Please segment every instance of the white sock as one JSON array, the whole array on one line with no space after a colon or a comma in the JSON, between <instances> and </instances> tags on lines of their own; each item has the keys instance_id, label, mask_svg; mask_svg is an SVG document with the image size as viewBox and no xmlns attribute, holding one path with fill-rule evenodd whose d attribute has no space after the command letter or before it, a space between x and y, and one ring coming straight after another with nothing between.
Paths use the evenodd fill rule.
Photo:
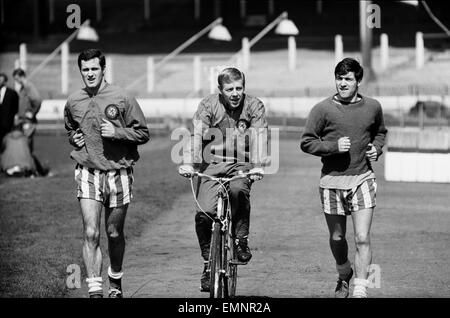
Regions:
<instances>
[{"instance_id":1,"label":"white sock","mask_svg":"<svg viewBox=\"0 0 450 318\"><path fill-rule=\"evenodd\" d=\"M93 277L91 278L87 278L86 281L88 284L88 292L91 293L101 293L102 291L102 277Z\"/></svg>"},{"instance_id":2,"label":"white sock","mask_svg":"<svg viewBox=\"0 0 450 318\"><path fill-rule=\"evenodd\" d=\"M353 283L354 283L353 297L362 298L367 298L367 288L369 281L366 279L355 278Z\"/></svg>"},{"instance_id":3,"label":"white sock","mask_svg":"<svg viewBox=\"0 0 450 318\"><path fill-rule=\"evenodd\" d=\"M114 279L121 279L123 275L123 271L116 273L113 272L111 266L109 266L108 269L108 276Z\"/></svg>"}]
</instances>

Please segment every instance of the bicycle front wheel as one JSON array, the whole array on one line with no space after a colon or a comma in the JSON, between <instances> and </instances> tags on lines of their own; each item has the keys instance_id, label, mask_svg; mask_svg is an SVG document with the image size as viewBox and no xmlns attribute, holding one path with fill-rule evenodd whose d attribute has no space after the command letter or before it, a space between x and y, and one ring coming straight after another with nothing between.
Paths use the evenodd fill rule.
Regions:
<instances>
[{"instance_id":1,"label":"bicycle front wheel","mask_svg":"<svg viewBox=\"0 0 450 318\"><path fill-rule=\"evenodd\" d=\"M230 298L234 298L236 294L237 278L237 265L231 264L229 266L228 291L228 293Z\"/></svg>"},{"instance_id":2,"label":"bicycle front wheel","mask_svg":"<svg viewBox=\"0 0 450 318\"><path fill-rule=\"evenodd\" d=\"M224 298L223 288L224 289L223 283L222 262L222 243L221 226L220 222L215 222L214 224L211 243L211 264L210 287L210 298Z\"/></svg>"},{"instance_id":3,"label":"bicycle front wheel","mask_svg":"<svg viewBox=\"0 0 450 318\"><path fill-rule=\"evenodd\" d=\"M228 247L228 251L229 251L227 259L228 265L228 273L227 282L228 296L231 298L235 297L236 293L237 279L237 264L234 264L236 252L235 251L235 246L231 228L231 221L229 230L227 243Z\"/></svg>"}]
</instances>

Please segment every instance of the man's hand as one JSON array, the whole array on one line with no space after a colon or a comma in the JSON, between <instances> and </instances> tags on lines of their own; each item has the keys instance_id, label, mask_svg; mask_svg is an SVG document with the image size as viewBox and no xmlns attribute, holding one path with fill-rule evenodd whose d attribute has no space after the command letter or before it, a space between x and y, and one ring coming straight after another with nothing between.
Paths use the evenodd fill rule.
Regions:
<instances>
[{"instance_id":1,"label":"man's hand","mask_svg":"<svg viewBox=\"0 0 450 318\"><path fill-rule=\"evenodd\" d=\"M368 150L366 152L366 156L369 160L371 162L376 161L378 157L378 154L376 149L374 145L370 143L368 145Z\"/></svg>"},{"instance_id":2,"label":"man's hand","mask_svg":"<svg viewBox=\"0 0 450 318\"><path fill-rule=\"evenodd\" d=\"M103 123L100 126L101 132L101 136L107 138L113 138L115 134L115 129L113 124L109 121L103 118L102 119Z\"/></svg>"},{"instance_id":3,"label":"man's hand","mask_svg":"<svg viewBox=\"0 0 450 318\"><path fill-rule=\"evenodd\" d=\"M26 111L24 114L24 116L28 119L32 120L34 116L32 112L30 111Z\"/></svg>"},{"instance_id":4,"label":"man's hand","mask_svg":"<svg viewBox=\"0 0 450 318\"><path fill-rule=\"evenodd\" d=\"M72 138L73 138L73 142L74 142L76 146L80 148L84 146L85 142L83 133L82 133L81 129L77 129L76 133L74 134Z\"/></svg>"},{"instance_id":5,"label":"man's hand","mask_svg":"<svg viewBox=\"0 0 450 318\"><path fill-rule=\"evenodd\" d=\"M338 139L338 146L339 152L348 152L351 146L351 143L349 137L342 137Z\"/></svg>"},{"instance_id":6,"label":"man's hand","mask_svg":"<svg viewBox=\"0 0 450 318\"><path fill-rule=\"evenodd\" d=\"M248 172L255 175L250 175L249 178L254 181L257 181L262 179L264 174L264 169L259 167L249 170L251 171Z\"/></svg>"},{"instance_id":7,"label":"man's hand","mask_svg":"<svg viewBox=\"0 0 450 318\"><path fill-rule=\"evenodd\" d=\"M186 165L181 165L178 170L178 173L182 176L187 178L191 178L193 175L195 171L193 167L190 165L184 164Z\"/></svg>"}]
</instances>

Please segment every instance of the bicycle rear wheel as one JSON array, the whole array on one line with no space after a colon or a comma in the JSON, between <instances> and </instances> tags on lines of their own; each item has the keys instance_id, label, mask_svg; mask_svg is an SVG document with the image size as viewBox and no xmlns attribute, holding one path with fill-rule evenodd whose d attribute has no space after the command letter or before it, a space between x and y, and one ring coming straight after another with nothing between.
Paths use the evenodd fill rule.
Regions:
<instances>
[{"instance_id":1,"label":"bicycle rear wheel","mask_svg":"<svg viewBox=\"0 0 450 318\"><path fill-rule=\"evenodd\" d=\"M213 228L211 246L211 259L210 290L210 298L224 298L224 292L222 266L222 243L221 226L220 222L215 222Z\"/></svg>"}]
</instances>

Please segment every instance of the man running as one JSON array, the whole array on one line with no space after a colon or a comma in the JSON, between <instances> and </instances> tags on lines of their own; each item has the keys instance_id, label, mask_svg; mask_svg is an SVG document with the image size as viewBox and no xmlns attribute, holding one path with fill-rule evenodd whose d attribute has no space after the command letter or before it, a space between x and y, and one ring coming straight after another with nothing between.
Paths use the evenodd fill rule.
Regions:
<instances>
[{"instance_id":1,"label":"man running","mask_svg":"<svg viewBox=\"0 0 450 318\"><path fill-rule=\"evenodd\" d=\"M346 231L346 215L352 215L356 246L355 263L355 273L353 297L362 298L367 297L368 269L372 259L372 253L370 243L370 230L375 203L377 185L371 162L376 161L382 153L387 131L384 125L382 109L380 103L374 99L360 95L358 91L363 75L363 69L355 59L346 58L337 64L334 71L337 94L322 101L313 107L309 115L304 132L301 138L301 148L304 152L321 157L323 164L320 181L320 194L323 210L330 234L329 242L331 250L336 262L336 268L339 275L334 297L341 298L349 297L349 285L353 272L348 256L348 245L345 237Z\"/></svg>"},{"instance_id":2,"label":"man running","mask_svg":"<svg viewBox=\"0 0 450 318\"><path fill-rule=\"evenodd\" d=\"M69 141L75 148L71 153L71 158L76 161L75 178L78 185L78 196L82 216L84 231L83 257L87 272L87 281L90 298L103 297L101 269L102 265L102 254L100 248L100 220L102 208L105 207L105 224L108 241L108 250L111 264L108 268L110 298L122 298L122 265L125 248L124 225L127 210L132 197L133 165L140 158L136 147L149 141L149 133L144 115L137 101L120 88L109 84L104 80L105 70L105 56L98 49L87 49L78 55L78 64L85 87L69 96L64 110L65 126L68 133Z\"/></svg>"}]
</instances>

